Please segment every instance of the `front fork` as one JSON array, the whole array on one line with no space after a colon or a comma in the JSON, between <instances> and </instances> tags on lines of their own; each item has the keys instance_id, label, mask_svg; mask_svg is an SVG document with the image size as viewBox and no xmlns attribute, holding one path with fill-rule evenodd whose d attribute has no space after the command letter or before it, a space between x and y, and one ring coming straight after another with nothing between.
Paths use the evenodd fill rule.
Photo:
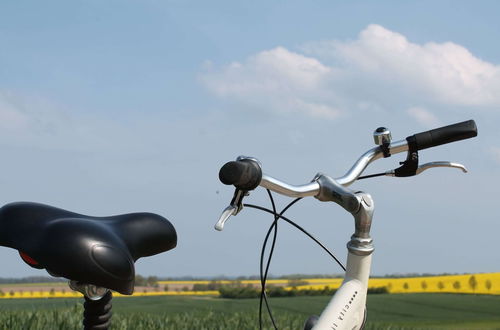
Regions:
<instances>
[{"instance_id":1,"label":"front fork","mask_svg":"<svg viewBox=\"0 0 500 330\"><path fill-rule=\"evenodd\" d=\"M325 329L334 330L340 330L344 329L355 330L364 328L365 316L365 312L366 300L372 253L374 249L370 235L370 230L374 208L373 200L369 194L361 192L356 192L356 197L360 203L359 209L352 213L355 220L355 231L347 245L348 253L345 278L342 284L333 297L323 312L313 328L315 330L321 330Z\"/></svg>"}]
</instances>

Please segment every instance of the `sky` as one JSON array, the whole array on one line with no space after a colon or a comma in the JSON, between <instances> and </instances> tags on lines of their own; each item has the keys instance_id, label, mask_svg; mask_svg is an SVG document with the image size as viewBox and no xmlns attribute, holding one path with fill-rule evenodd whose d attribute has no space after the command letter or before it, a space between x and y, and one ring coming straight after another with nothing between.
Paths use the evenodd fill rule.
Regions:
<instances>
[{"instance_id":1,"label":"sky","mask_svg":"<svg viewBox=\"0 0 500 330\"><path fill-rule=\"evenodd\" d=\"M372 132L381 125L390 128L394 141L436 127L472 119L477 122L479 137L420 152L420 162L445 160L462 163L470 170L466 175L455 169L433 169L411 178L377 178L356 182L351 188L371 193L377 206L371 231L375 246L372 274L500 272L496 234L500 229L500 220L495 210L500 190L500 86L499 3L495 1L246 1L115 0L57 1L0 1L0 149L1 153L0 196L4 204L16 201L34 201L93 216L149 211L163 215L175 225L178 235L178 248L163 254L136 261L136 273L166 277L189 276L233 276L258 274L261 243L273 218L248 207L230 220L222 233L212 227L232 197L233 189L218 182L218 169L241 154L258 157L265 173L295 185L309 182L318 171L336 177L342 176L362 153L374 146ZM284 223L279 228L277 248L270 271L274 274L338 274L342 270L308 238ZM311 198L300 201L287 215L313 234L345 261L345 245L353 231L353 219L336 205ZM0 278L46 274L24 264L14 249L0 248ZM364 172L370 174L398 167L405 156L401 154L374 163ZM244 201L269 207L266 191L258 188ZM281 208L289 199L276 197Z\"/></svg>"}]
</instances>

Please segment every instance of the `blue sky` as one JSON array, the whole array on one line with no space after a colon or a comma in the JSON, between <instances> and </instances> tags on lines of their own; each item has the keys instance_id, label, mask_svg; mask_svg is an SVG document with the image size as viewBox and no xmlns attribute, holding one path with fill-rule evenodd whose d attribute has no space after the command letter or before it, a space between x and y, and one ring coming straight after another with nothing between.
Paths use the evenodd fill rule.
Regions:
<instances>
[{"instance_id":1,"label":"blue sky","mask_svg":"<svg viewBox=\"0 0 500 330\"><path fill-rule=\"evenodd\" d=\"M4 203L21 200L37 201L91 215L108 215L137 211L154 211L171 219L179 233L179 247L166 254L138 261L136 270L144 275L179 276L249 275L258 273L259 248L271 219L250 209L231 220L223 233L213 231L213 224L232 196L232 190L217 182L218 167L241 154L259 157L266 173L296 184L309 181L318 170L336 177L342 175L360 154L372 146L371 132L381 124L390 128L396 140L423 130L474 118L479 127L479 138L421 152L421 161L447 160L463 162L471 173L439 169L408 179L381 178L357 183L352 187L371 192L377 205L372 234L376 245L373 273L442 272L499 272L495 239L485 236L500 229L497 215L490 210L499 193L500 140L497 126L500 118L500 86L499 5L494 1L427 1L411 2L267 1L148 1L3 1L0 5L0 146L3 156L0 194ZM311 199L301 202L289 214L343 257L352 228L351 219L335 206ZM272 273L337 273L341 270L302 236L283 225ZM23 264L15 251L1 248L1 277L41 274ZM404 156L396 156L373 165L366 173L394 168ZM255 191L247 201L268 204L264 191Z\"/></svg>"}]
</instances>

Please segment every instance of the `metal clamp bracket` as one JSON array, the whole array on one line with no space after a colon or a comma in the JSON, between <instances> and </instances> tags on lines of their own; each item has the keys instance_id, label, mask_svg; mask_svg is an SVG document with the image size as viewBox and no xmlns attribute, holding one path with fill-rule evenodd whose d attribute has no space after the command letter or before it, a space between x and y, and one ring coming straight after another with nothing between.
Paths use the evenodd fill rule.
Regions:
<instances>
[{"instance_id":1,"label":"metal clamp bracket","mask_svg":"<svg viewBox=\"0 0 500 330\"><path fill-rule=\"evenodd\" d=\"M69 286L72 290L77 291L83 294L83 295L91 300L96 301L101 299L109 290L109 289L90 284L87 284L72 280L70 280L68 284Z\"/></svg>"}]
</instances>

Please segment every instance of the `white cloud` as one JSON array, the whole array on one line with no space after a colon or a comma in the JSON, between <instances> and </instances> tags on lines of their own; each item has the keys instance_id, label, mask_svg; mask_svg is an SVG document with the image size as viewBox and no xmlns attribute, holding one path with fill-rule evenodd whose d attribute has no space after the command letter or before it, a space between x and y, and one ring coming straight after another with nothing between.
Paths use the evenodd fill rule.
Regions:
<instances>
[{"instance_id":1,"label":"white cloud","mask_svg":"<svg viewBox=\"0 0 500 330\"><path fill-rule=\"evenodd\" d=\"M408 41L406 37L377 25L370 25L353 41L334 41L312 42L301 48L305 55L280 47L258 53L241 62L235 62L218 68L211 66L199 77L208 89L220 97L266 109L301 112L311 116L335 119L347 109L354 111L370 109L387 109L399 102L394 108L408 108L417 102L426 106L461 106L490 107L500 105L500 66L489 63L474 56L464 47L451 42L418 44ZM434 115L420 107L407 112L425 126L438 122ZM362 109L359 104L365 105Z\"/></svg>"},{"instance_id":2,"label":"white cloud","mask_svg":"<svg viewBox=\"0 0 500 330\"><path fill-rule=\"evenodd\" d=\"M333 70L316 59L292 52L282 47L278 47L271 50L261 52L248 58L244 63L234 62L219 69L205 72L200 78L210 91L223 98L237 99L261 107L271 108L283 112L292 112L301 111L313 116L335 118L340 112L336 107L322 102L320 93L325 91L327 81Z\"/></svg>"},{"instance_id":3,"label":"white cloud","mask_svg":"<svg viewBox=\"0 0 500 330\"><path fill-rule=\"evenodd\" d=\"M296 91L310 91L319 86L324 78L332 70L313 58L309 58L299 54L291 52L281 47L270 50L261 52L247 59L245 63L234 62L224 67L218 72L213 72L209 73L202 78L210 89L218 95L222 96L235 95L249 95L255 93L287 92Z\"/></svg>"},{"instance_id":4,"label":"white cloud","mask_svg":"<svg viewBox=\"0 0 500 330\"><path fill-rule=\"evenodd\" d=\"M417 92L423 92L430 98L434 98L441 103L456 105L469 105L488 106L500 104L500 67L481 60L474 56L464 47L451 42L439 43L432 42L421 45L409 42L403 35L386 29L378 25L371 25L361 32L357 40L343 43L339 42L332 44L333 51L356 69L366 74L379 76L381 80L389 80L396 84L401 84L409 89L413 89Z\"/></svg>"},{"instance_id":5,"label":"white cloud","mask_svg":"<svg viewBox=\"0 0 500 330\"><path fill-rule=\"evenodd\" d=\"M440 123L438 119L434 114L427 110L421 107L412 107L407 110L407 113L421 124L424 126L429 127L429 128L436 127L440 125Z\"/></svg>"}]
</instances>

